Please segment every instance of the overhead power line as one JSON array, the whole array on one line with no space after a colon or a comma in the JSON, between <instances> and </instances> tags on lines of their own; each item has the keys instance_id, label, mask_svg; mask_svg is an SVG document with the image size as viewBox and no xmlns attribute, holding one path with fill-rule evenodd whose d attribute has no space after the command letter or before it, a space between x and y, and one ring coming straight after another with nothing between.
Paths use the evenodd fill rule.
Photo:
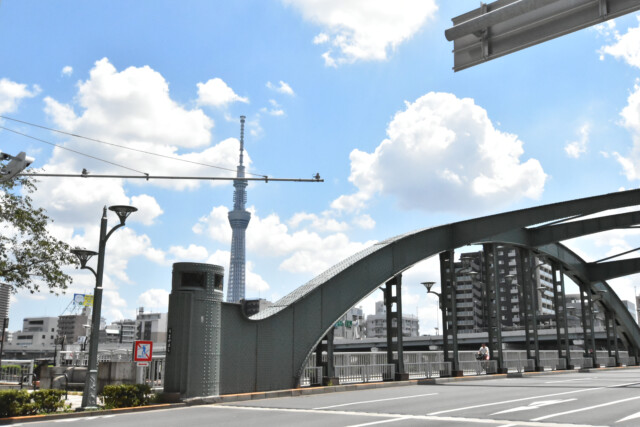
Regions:
<instances>
[{"instance_id":1,"label":"overhead power line","mask_svg":"<svg viewBox=\"0 0 640 427\"><path fill-rule=\"evenodd\" d=\"M69 136L116 147L145 154L172 160L208 167L234 172L236 171L235 169L218 166L175 157L147 151L112 143L101 140L80 135L52 128L21 120L1 115L0 118L16 122L54 132ZM263 180L267 175L258 174L247 172L247 174L259 177ZM11 131L31 138L38 139L15 131ZM41 140L40 141L62 148L63 147ZM82 153L70 150L83 155ZM0 128L5 129L7 128L0 127ZM134 169L126 168L132 170Z\"/></svg>"},{"instance_id":2,"label":"overhead power line","mask_svg":"<svg viewBox=\"0 0 640 427\"><path fill-rule=\"evenodd\" d=\"M247 181L263 181L267 183L271 181L278 182L325 182L318 173L312 179L292 178L273 178L266 176L250 178L245 177L241 178L233 177L214 177L192 176L175 176L147 175L143 176L135 175L129 175L91 174L84 169L82 174L61 174L39 173L23 173L19 176L61 177L82 178L112 178L135 179L142 179L149 180L153 179L184 180L215 180L232 181L236 180Z\"/></svg>"},{"instance_id":3,"label":"overhead power line","mask_svg":"<svg viewBox=\"0 0 640 427\"><path fill-rule=\"evenodd\" d=\"M0 130L1 129L44 143L65 150L87 157L106 163L129 170L145 175L147 175L145 172L139 171L135 169L106 160L84 153L50 142L15 130L0 126Z\"/></svg>"}]
</instances>

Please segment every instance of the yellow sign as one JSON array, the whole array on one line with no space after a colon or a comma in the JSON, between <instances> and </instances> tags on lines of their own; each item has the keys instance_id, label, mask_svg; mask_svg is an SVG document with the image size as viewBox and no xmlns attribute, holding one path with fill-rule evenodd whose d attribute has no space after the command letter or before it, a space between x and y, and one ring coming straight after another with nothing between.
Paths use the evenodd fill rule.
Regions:
<instances>
[{"instance_id":1,"label":"yellow sign","mask_svg":"<svg viewBox=\"0 0 640 427\"><path fill-rule=\"evenodd\" d=\"M85 295L84 297L83 306L92 307L93 305L93 295Z\"/></svg>"}]
</instances>

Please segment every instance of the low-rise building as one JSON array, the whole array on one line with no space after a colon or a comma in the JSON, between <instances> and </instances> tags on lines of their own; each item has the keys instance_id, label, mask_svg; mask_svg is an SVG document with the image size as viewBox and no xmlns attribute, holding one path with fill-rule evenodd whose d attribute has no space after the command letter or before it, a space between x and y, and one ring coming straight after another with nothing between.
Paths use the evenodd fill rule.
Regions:
<instances>
[{"instance_id":1,"label":"low-rise building","mask_svg":"<svg viewBox=\"0 0 640 427\"><path fill-rule=\"evenodd\" d=\"M151 341L164 344L166 342L167 334L167 313L144 313L144 308L140 306L136 319L136 339L139 340Z\"/></svg>"},{"instance_id":2,"label":"low-rise building","mask_svg":"<svg viewBox=\"0 0 640 427\"><path fill-rule=\"evenodd\" d=\"M12 345L22 347L37 348L37 349L54 347L57 334L57 327L58 317L35 317L33 318L25 318L23 321L23 327L21 331L14 333Z\"/></svg>"},{"instance_id":3,"label":"low-rise building","mask_svg":"<svg viewBox=\"0 0 640 427\"><path fill-rule=\"evenodd\" d=\"M59 337L64 337L64 342L67 344L74 344L79 342L80 338L86 336L90 327L91 319L91 307L83 307L81 314L72 314L59 316L57 325Z\"/></svg>"},{"instance_id":4,"label":"low-rise building","mask_svg":"<svg viewBox=\"0 0 640 427\"><path fill-rule=\"evenodd\" d=\"M382 338L387 336L386 308L383 301L378 301L375 305L375 314L366 316L366 338ZM419 321L416 315L407 314L403 314L402 319L402 329L403 337L418 336L419 334ZM396 328L395 321L392 327Z\"/></svg>"}]
</instances>

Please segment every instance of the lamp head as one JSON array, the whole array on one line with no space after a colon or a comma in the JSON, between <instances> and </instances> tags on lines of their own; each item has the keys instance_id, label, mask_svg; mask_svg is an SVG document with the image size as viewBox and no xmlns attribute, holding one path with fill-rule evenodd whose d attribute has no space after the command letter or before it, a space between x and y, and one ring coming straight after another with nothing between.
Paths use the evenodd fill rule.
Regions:
<instances>
[{"instance_id":1,"label":"lamp head","mask_svg":"<svg viewBox=\"0 0 640 427\"><path fill-rule=\"evenodd\" d=\"M431 289L435 283L436 282L429 281L427 282L421 282L421 283L427 290L427 292L431 292Z\"/></svg>"},{"instance_id":2,"label":"lamp head","mask_svg":"<svg viewBox=\"0 0 640 427\"><path fill-rule=\"evenodd\" d=\"M115 206L110 206L109 209L110 210L116 213L120 220L121 225L125 225L125 222L128 216L132 213L137 211L138 209L136 207L124 205L113 205Z\"/></svg>"},{"instance_id":3,"label":"lamp head","mask_svg":"<svg viewBox=\"0 0 640 427\"><path fill-rule=\"evenodd\" d=\"M71 254L72 253L79 259L81 266L81 268L85 268L86 264L91 257L97 255L98 255L98 252L77 248L71 250Z\"/></svg>"}]
</instances>

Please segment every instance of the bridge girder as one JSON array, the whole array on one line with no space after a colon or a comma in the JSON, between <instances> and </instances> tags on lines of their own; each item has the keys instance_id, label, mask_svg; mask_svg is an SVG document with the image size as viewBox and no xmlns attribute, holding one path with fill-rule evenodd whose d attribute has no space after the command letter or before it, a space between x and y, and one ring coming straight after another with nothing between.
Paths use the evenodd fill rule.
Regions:
<instances>
[{"instance_id":1,"label":"bridge girder","mask_svg":"<svg viewBox=\"0 0 640 427\"><path fill-rule=\"evenodd\" d=\"M259 391L294 387L301 375L308 357L325 334L346 311L387 281L419 262L446 250L450 250L481 241L492 241L531 247L531 233L526 227L571 217L587 215L640 204L640 190L630 190L514 211L411 232L378 243L348 258L318 276L250 319L238 315L239 307L223 307L222 372L221 390L225 392ZM593 280L590 275L595 270L574 253L557 241L533 248L537 252L563 265L568 276L594 294L601 290L608 290L601 302L613 312L627 341L636 348L640 348L640 329L613 290L602 280ZM556 226L550 234L578 235L581 226L584 234L590 234L599 226L606 228L610 218L599 221L583 220L580 226ZM256 375L244 381L239 380L242 375ZM544 241L542 237L536 237L536 242Z\"/></svg>"}]
</instances>

